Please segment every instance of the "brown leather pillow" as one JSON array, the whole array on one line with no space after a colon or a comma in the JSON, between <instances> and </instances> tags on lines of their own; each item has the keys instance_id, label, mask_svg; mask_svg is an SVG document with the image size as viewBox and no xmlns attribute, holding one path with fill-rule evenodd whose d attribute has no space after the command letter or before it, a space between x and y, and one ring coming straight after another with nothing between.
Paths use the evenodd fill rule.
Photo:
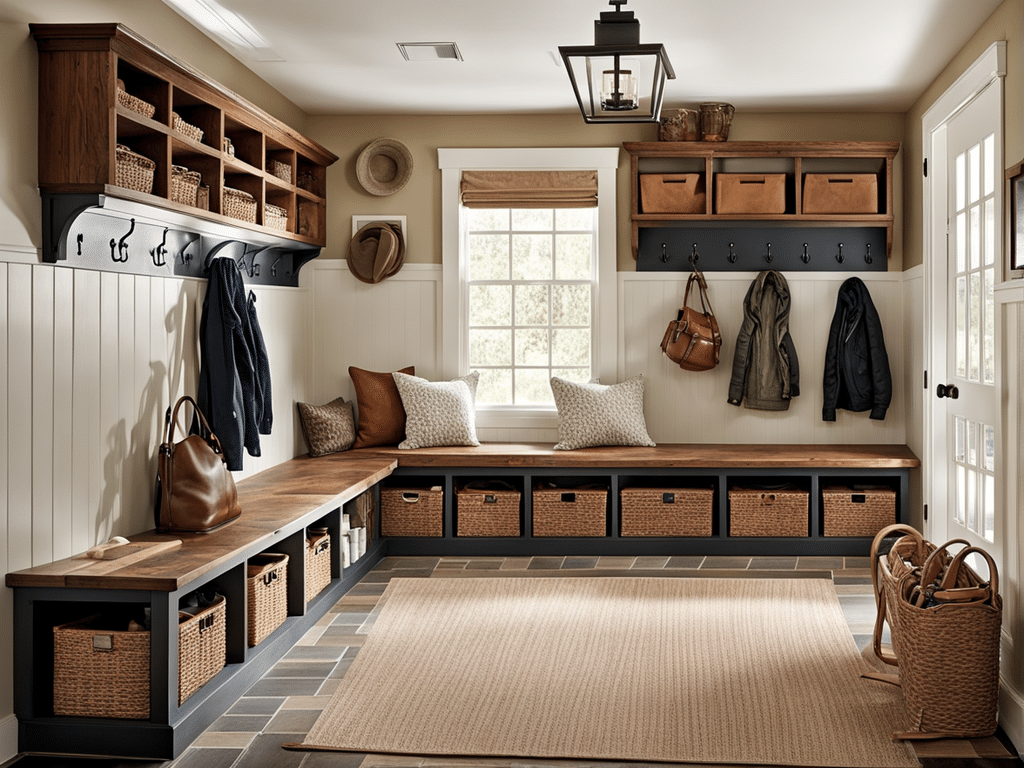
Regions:
<instances>
[{"instance_id":1,"label":"brown leather pillow","mask_svg":"<svg viewBox=\"0 0 1024 768\"><path fill-rule=\"evenodd\" d=\"M354 448L362 448L386 445L396 445L405 438L406 414L398 390L391 372L373 372L349 366L349 372L355 391L358 414L358 425ZM409 366L398 371L405 374L415 375L415 366Z\"/></svg>"}]
</instances>

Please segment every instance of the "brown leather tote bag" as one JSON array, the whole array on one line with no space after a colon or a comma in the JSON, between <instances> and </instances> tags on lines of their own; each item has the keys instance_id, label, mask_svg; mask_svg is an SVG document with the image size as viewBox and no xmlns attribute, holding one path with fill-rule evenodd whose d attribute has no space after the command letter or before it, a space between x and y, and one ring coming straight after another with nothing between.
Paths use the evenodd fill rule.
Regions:
<instances>
[{"instance_id":1,"label":"brown leather tote bag","mask_svg":"<svg viewBox=\"0 0 1024 768\"><path fill-rule=\"evenodd\" d=\"M707 294L706 283L702 273L695 270L688 279L684 294L683 304L678 311L677 318L669 323L661 343L661 349L667 357L685 370L694 371L704 371L712 369L718 364L722 340L717 321L715 317ZM696 282L701 303L701 311L687 305L691 286Z\"/></svg>"},{"instance_id":2,"label":"brown leather tote bag","mask_svg":"<svg viewBox=\"0 0 1024 768\"><path fill-rule=\"evenodd\" d=\"M238 518L241 512L234 480L227 466L221 445L193 398L186 395L179 399L167 419L165 440L159 448L158 463L157 492L155 516L157 529L164 532L205 533L220 527ZM174 432L179 410L185 402L191 404L207 438L200 434L192 434L180 442L174 443Z\"/></svg>"}]
</instances>

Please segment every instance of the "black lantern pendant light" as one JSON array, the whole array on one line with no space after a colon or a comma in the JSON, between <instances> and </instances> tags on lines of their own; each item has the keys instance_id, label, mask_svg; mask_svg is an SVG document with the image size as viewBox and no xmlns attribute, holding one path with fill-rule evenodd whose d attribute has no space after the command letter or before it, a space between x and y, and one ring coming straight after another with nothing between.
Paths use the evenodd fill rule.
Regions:
<instances>
[{"instance_id":1,"label":"black lantern pendant light","mask_svg":"<svg viewBox=\"0 0 1024 768\"><path fill-rule=\"evenodd\" d=\"M663 44L640 44L640 23L631 11L623 11L621 7L628 0L611 0L609 4L616 7L614 11L602 12L594 24L595 45L591 46L560 46L559 51L564 62L585 122L591 123L658 122L660 115L666 78L676 79Z\"/></svg>"}]
</instances>

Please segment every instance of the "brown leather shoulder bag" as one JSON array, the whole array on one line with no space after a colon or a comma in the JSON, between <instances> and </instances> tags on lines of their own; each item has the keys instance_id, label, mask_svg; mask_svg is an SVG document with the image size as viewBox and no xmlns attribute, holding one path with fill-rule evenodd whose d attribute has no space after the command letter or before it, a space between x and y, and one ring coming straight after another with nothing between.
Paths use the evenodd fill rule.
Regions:
<instances>
[{"instance_id":1,"label":"brown leather shoulder bag","mask_svg":"<svg viewBox=\"0 0 1024 768\"><path fill-rule=\"evenodd\" d=\"M186 395L178 400L172 412L168 411L165 440L160 446L158 460L157 494L155 515L157 528L161 531L203 533L216 529L238 518L241 512L234 480L227 466L221 445L193 398ZM191 434L180 442L174 443L174 432L179 410L185 402L191 403L204 434Z\"/></svg>"},{"instance_id":2,"label":"brown leather shoulder bag","mask_svg":"<svg viewBox=\"0 0 1024 768\"><path fill-rule=\"evenodd\" d=\"M695 270L687 280L682 307L678 311L677 318L669 323L661 343L661 349L667 357L685 370L694 371L703 371L713 369L719 361L722 338L707 293L706 283L703 274ZM691 286L696 282L701 304L701 311L687 305Z\"/></svg>"}]
</instances>

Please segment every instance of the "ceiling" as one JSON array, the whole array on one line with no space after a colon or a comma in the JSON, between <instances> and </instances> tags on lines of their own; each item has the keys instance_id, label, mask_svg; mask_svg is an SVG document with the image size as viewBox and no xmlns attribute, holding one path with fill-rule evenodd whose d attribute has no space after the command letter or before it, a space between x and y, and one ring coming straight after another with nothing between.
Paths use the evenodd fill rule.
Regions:
<instances>
[{"instance_id":1,"label":"ceiling","mask_svg":"<svg viewBox=\"0 0 1024 768\"><path fill-rule=\"evenodd\" d=\"M211 36L307 113L314 115L348 114L565 113L577 111L568 78L557 54L558 45L592 45L594 20L610 6L603 0L387 0L218 0L220 6L241 16L268 44L270 52L241 51L208 31ZM677 77L666 85L665 107L686 106L709 100L731 102L737 109L752 111L906 111L1002 0L630 0L624 10L633 10L641 24L641 43L664 43ZM464 60L406 61L395 44L401 42L456 42Z\"/></svg>"}]
</instances>

